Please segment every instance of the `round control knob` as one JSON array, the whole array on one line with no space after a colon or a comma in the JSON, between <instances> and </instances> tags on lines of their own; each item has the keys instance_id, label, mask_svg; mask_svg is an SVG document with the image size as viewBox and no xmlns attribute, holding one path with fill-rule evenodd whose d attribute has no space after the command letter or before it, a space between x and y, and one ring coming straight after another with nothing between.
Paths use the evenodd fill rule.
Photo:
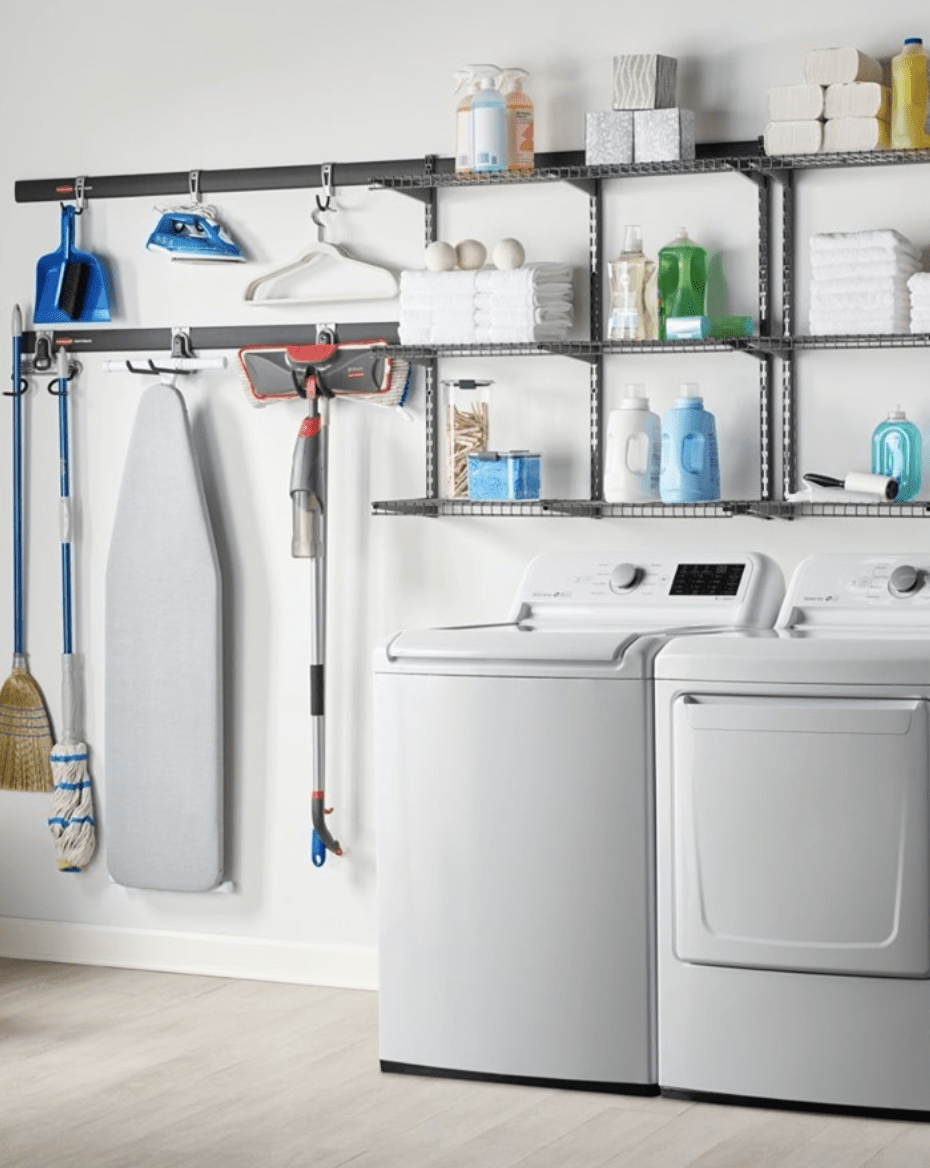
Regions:
<instances>
[{"instance_id":1,"label":"round control knob","mask_svg":"<svg viewBox=\"0 0 930 1168\"><path fill-rule=\"evenodd\" d=\"M889 592L894 596L903 598L910 596L917 592L921 585L921 576L917 569L910 565L899 565L891 574L888 585Z\"/></svg>"},{"instance_id":2,"label":"round control knob","mask_svg":"<svg viewBox=\"0 0 930 1168\"><path fill-rule=\"evenodd\" d=\"M611 590L616 593L630 592L638 583L640 578L640 569L629 563L623 563L616 566L611 573L609 583Z\"/></svg>"}]
</instances>

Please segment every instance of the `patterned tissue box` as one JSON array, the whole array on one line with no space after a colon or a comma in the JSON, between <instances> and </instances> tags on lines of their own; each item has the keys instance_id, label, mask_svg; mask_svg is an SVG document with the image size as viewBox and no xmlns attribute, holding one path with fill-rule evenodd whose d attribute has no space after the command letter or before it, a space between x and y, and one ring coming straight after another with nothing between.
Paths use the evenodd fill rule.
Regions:
<instances>
[{"instance_id":1,"label":"patterned tissue box","mask_svg":"<svg viewBox=\"0 0 930 1168\"><path fill-rule=\"evenodd\" d=\"M634 162L641 163L686 160L693 160L695 156L695 120L693 111L677 108L670 109L640 110L634 111Z\"/></svg>"},{"instance_id":2,"label":"patterned tissue box","mask_svg":"<svg viewBox=\"0 0 930 1168\"><path fill-rule=\"evenodd\" d=\"M614 57L613 109L618 110L632 110L670 108L676 106L677 59L658 55L626 55Z\"/></svg>"},{"instance_id":3,"label":"patterned tissue box","mask_svg":"<svg viewBox=\"0 0 930 1168\"><path fill-rule=\"evenodd\" d=\"M628 164L633 162L634 143L633 111L594 111L586 113L585 157L587 165L603 165Z\"/></svg>"}]
</instances>

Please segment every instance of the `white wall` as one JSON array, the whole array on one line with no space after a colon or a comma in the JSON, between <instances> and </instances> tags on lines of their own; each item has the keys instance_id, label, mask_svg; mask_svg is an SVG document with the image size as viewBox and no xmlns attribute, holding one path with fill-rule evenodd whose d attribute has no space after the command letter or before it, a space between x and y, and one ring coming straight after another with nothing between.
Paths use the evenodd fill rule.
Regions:
<instances>
[{"instance_id":1,"label":"white wall","mask_svg":"<svg viewBox=\"0 0 930 1168\"><path fill-rule=\"evenodd\" d=\"M80 877L57 873L43 797L0 792L0 952L372 986L376 924L370 675L371 648L392 629L501 615L529 557L546 548L750 548L770 552L789 571L814 549L923 549L928 529L919 521L589 521L372 518L370 500L422 494L422 386L413 395L413 426L388 413L336 403L332 439L329 677L330 791L346 855L318 872L309 864L308 565L290 558L288 469L300 406L252 409L231 371L197 377L186 389L225 574L231 895L174 895L127 890L109 883L102 856ZM176 10L110 0L3 7L0 273L7 312L17 300L31 312L36 257L58 246L55 204L14 204L15 179L389 158L451 153L452 72L466 61L490 59L531 70L539 150L577 149L583 145L584 110L609 108L612 54L656 50L679 58L681 104L696 110L699 140L753 139L763 131L768 85L800 82L803 54L811 47L848 43L887 59L906 35L927 34L924 4L900 0L870 19L868 6L786 0L777 9L719 0L646 6L583 0L545 16L539 3L474 1L461 9L418 0L396 5L191 0ZM230 228L255 261L250 267L178 268L142 247L155 217L150 199L98 200L81 222L83 244L107 258L118 292L117 327L250 323L275 319L240 302L251 274L290 258L312 234L312 192L230 194L217 198ZM88 688L84 723L106 844L106 759L103 752L103 579L116 494L140 386L130 377L104 375L89 357L73 403L74 491L79 507L76 633ZM924 352L806 355L799 366L800 469L835 473L867 467L870 429L899 399L930 435ZM641 222L652 254L683 224L723 260L732 311L753 311L755 188L740 176L704 177L629 185L611 192L608 250L616 249L624 222ZM538 446L544 453L545 495L585 495L587 480L587 375L582 362L536 359L517 362L449 362L448 370L495 377L499 444ZM31 669L58 716L59 641L56 413L40 379L28 400L28 636ZM752 495L756 482L756 365L739 354L633 359L609 366L608 406L624 381L643 381L662 409L680 380L699 380L721 426L724 494ZM439 226L447 238L520 236L531 258L585 263L587 201L571 188L449 194ZM811 175L799 180L799 232L897 226L926 247L926 168ZM354 188L339 193L338 238L369 257L399 267L420 264L421 208L401 195ZM326 305L316 314L288 310L281 319L350 319L350 313ZM352 306L354 319L390 319L390 304ZM0 614L11 613L10 571L0 571ZM0 450L9 449L9 411L0 406ZM10 514L9 486L0 473L0 516Z\"/></svg>"}]
</instances>

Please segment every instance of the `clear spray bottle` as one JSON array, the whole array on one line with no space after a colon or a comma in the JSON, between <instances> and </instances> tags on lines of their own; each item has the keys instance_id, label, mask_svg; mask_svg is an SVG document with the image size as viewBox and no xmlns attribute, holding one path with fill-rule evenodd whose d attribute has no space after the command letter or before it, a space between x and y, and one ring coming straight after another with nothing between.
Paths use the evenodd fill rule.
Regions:
<instances>
[{"instance_id":1,"label":"clear spray bottle","mask_svg":"<svg viewBox=\"0 0 930 1168\"><path fill-rule=\"evenodd\" d=\"M477 89L478 82L470 66L455 73L457 101L455 115L455 172L459 174L471 173L473 165L473 154L472 98Z\"/></svg>"},{"instance_id":2,"label":"clear spray bottle","mask_svg":"<svg viewBox=\"0 0 930 1168\"><path fill-rule=\"evenodd\" d=\"M506 171L508 167L508 153L507 112L505 98L497 86L501 73L500 68L494 65L471 65L470 69L479 82L479 87L471 100L474 156L473 173L489 173Z\"/></svg>"},{"instance_id":3,"label":"clear spray bottle","mask_svg":"<svg viewBox=\"0 0 930 1168\"><path fill-rule=\"evenodd\" d=\"M529 76L528 71L521 68L511 67L503 70L503 88L505 95L508 125L509 169L515 172L523 172L532 170L535 164L534 155L534 104L523 88L524 79Z\"/></svg>"}]
</instances>

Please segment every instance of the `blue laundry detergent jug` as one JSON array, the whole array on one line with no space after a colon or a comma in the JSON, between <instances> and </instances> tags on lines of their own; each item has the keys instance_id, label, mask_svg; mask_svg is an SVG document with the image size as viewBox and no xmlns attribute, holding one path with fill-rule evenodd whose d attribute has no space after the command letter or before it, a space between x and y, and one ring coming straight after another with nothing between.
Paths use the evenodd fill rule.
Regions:
<instances>
[{"instance_id":1,"label":"blue laundry detergent jug","mask_svg":"<svg viewBox=\"0 0 930 1168\"><path fill-rule=\"evenodd\" d=\"M684 382L680 387L680 395L662 419L662 448L660 478L660 496L663 503L693 503L717 501L720 497L720 478L715 417L704 408L698 385Z\"/></svg>"}]
</instances>

